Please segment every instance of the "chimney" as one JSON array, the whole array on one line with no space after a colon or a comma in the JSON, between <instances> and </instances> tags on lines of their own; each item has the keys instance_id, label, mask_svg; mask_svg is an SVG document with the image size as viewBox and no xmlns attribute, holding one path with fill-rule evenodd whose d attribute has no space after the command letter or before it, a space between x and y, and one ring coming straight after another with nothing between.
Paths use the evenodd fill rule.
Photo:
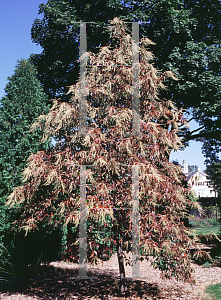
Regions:
<instances>
[{"instance_id":1,"label":"chimney","mask_svg":"<svg viewBox=\"0 0 221 300\"><path fill-rule=\"evenodd\" d=\"M184 175L185 174L188 173L188 163L187 165L184 159L183 162L181 166L183 170Z\"/></svg>"}]
</instances>

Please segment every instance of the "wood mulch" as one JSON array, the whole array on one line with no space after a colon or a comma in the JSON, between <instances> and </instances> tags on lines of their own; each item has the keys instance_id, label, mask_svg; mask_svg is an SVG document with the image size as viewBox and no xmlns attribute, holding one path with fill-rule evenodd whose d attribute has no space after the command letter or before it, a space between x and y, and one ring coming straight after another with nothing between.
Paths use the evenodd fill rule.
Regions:
<instances>
[{"instance_id":1,"label":"wood mulch","mask_svg":"<svg viewBox=\"0 0 221 300\"><path fill-rule=\"evenodd\" d=\"M29 287L21 293L16 292L0 293L0 299L7 300L36 300L44 299L63 300L76 299L80 300L93 299L100 300L104 299L115 300L123 300L127 299L134 300L144 299L148 300L159 299L179 300L181 299L190 300L195 300L209 299L204 292L207 285L221 283L221 267L215 267L205 268L196 264L191 264L195 271L194 279L196 283L193 285L189 283L178 282L174 279L169 280L165 280L160 277L161 272L155 269L150 265L150 261L144 261L140 263L140 275L142 278L134 281L127 279L128 293L126 297L118 297L118 290L119 274L117 257L116 253L111 259L95 266L88 266L88 275L93 278L83 280L78 278L78 265L74 263L64 262L53 262L48 265L41 266L38 270L32 270ZM125 266L126 270L126 278L131 277L132 268L129 266ZM131 258L130 254L127 254L127 258Z\"/></svg>"}]
</instances>

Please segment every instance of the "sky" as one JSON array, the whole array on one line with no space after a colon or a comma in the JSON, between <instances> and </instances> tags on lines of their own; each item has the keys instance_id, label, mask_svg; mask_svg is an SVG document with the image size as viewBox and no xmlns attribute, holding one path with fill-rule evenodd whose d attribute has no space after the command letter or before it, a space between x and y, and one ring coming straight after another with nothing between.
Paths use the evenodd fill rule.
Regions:
<instances>
[{"instance_id":1,"label":"sky","mask_svg":"<svg viewBox=\"0 0 221 300\"><path fill-rule=\"evenodd\" d=\"M7 77L12 75L17 64L17 61L23 59L28 59L31 53L41 53L41 47L31 42L31 29L34 19L41 18L41 15L38 15L39 7L38 9L39 4L48 2L45 0L0 0L0 99L4 94L4 89L7 82Z\"/></svg>"},{"instance_id":2,"label":"sky","mask_svg":"<svg viewBox=\"0 0 221 300\"><path fill-rule=\"evenodd\" d=\"M194 141L191 141L190 140L188 148L187 146L184 151L180 151L182 150L175 152L173 151L170 156L170 161L175 160L177 160L181 165L184 159L188 165L197 165L203 172L206 168L206 166L204 163L205 157L203 156L201 148L202 148L203 143ZM191 121L188 125L189 126L191 131L198 127L198 125L195 121Z\"/></svg>"},{"instance_id":3,"label":"sky","mask_svg":"<svg viewBox=\"0 0 221 300\"><path fill-rule=\"evenodd\" d=\"M0 0L0 98L5 95L4 90L8 77L12 75L17 64L17 61L23 59L28 59L31 53L41 53L42 49L31 41L31 28L35 18L40 18L43 16L38 14L39 9L38 6L42 3L46 4L48 0ZM171 160L178 160L180 164L184 159L188 165L198 165L202 171L207 167L204 164L204 157L201 151L202 144L199 142L190 141L190 146L183 151L176 152L171 154ZM195 129L197 124L191 121L190 129Z\"/></svg>"}]
</instances>

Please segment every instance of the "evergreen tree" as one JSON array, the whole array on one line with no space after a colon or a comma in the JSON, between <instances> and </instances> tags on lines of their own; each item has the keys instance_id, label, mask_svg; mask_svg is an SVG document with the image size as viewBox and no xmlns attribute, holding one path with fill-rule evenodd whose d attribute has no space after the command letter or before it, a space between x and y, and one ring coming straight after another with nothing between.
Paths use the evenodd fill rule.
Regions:
<instances>
[{"instance_id":1,"label":"evergreen tree","mask_svg":"<svg viewBox=\"0 0 221 300\"><path fill-rule=\"evenodd\" d=\"M38 78L36 69L30 61L26 60L21 60L16 67L13 75L8 78L8 82L5 89L5 96L0 100L1 104L0 109L0 221L0 232L1 244L9 247L10 241L16 237L9 235L10 224L15 218L13 209L9 211L5 206L6 199L15 187L21 185L21 172L26 166L26 161L31 153L36 153L40 150L49 149L49 140L42 144L40 141L42 134L41 129L34 132L29 132L31 125L40 114L48 112L47 97ZM22 257L18 257L18 261L22 261Z\"/></svg>"},{"instance_id":2,"label":"evergreen tree","mask_svg":"<svg viewBox=\"0 0 221 300\"><path fill-rule=\"evenodd\" d=\"M162 270L165 276L189 279L191 274L189 247L195 243L181 220L187 216L187 205L196 205L188 199L189 190L182 185L182 172L181 167L169 162L168 152L172 149L179 149L181 142L177 135L178 125L183 122L181 111L177 110L171 101L158 98L159 89L164 87L163 82L166 76L172 76L171 72L159 73L151 63L153 56L146 48L152 43L147 39L141 39L139 46L133 42L123 22L115 17L110 26L112 40L110 46L102 47L97 55L90 52L81 57L82 61L87 57L87 70L76 84L70 87L69 91L71 95L70 103L55 101L48 115L41 115L31 129L38 129L45 120L44 139L54 136L57 142L54 148L31 155L28 160L28 167L23 171L24 183L15 189L9 197L7 205L16 205L20 218L13 224L28 232L39 227L42 222L58 225L62 222L66 226L73 223L76 228L82 220L82 213L86 213L87 221L90 226L87 232L88 236L87 251L89 261L93 261L97 256L97 225L99 219L102 227L109 226L111 233L107 247L112 248L116 245L121 279L120 288L122 294L125 290L125 274L122 250L126 247L130 250L133 228L132 219L140 214L139 229L135 230L135 236L139 235L141 249L135 250L144 255L155 255L154 266ZM139 83L134 83L140 90L140 126L138 132L131 127L133 121L137 121L137 108L131 107L132 79L133 70L137 71L140 67ZM80 133L80 111L82 103L80 88L84 83L85 75L87 84L86 95L87 126L85 126L86 135ZM83 212L79 211L79 206L85 205L82 200L79 188L82 176L87 180L87 210ZM132 66L132 47L136 54L140 51L139 63ZM133 185L134 176L139 180L139 187ZM79 167L84 165L84 169L81 174ZM79 242L82 248L82 240L79 234ZM139 206L136 200L137 194L139 198ZM134 216L131 220L132 207Z\"/></svg>"},{"instance_id":3,"label":"evergreen tree","mask_svg":"<svg viewBox=\"0 0 221 300\"><path fill-rule=\"evenodd\" d=\"M7 79L9 80L6 86L5 91L6 95L0 100L1 104L0 111L0 179L0 197L3 198L9 194L15 186L21 185L21 173L25 166L27 159L31 153L35 153L40 150L47 149L50 144L47 142L43 144L40 143L41 135L40 131L33 133L29 132L31 125L40 114L48 112L47 98L37 77L37 72L32 63L27 60L21 60L18 64L13 75Z\"/></svg>"}]
</instances>

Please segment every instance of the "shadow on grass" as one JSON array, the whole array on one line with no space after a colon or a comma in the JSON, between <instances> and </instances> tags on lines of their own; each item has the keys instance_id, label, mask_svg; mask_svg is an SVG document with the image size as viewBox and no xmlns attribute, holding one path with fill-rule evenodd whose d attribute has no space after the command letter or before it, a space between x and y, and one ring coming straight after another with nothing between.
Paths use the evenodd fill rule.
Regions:
<instances>
[{"instance_id":1,"label":"shadow on grass","mask_svg":"<svg viewBox=\"0 0 221 300\"><path fill-rule=\"evenodd\" d=\"M208 234L202 235L204 234L199 234L198 236L200 240L200 249L208 253L211 257L211 259L205 256L203 259L199 258L200 259L195 259L193 258L194 263L198 264L199 265L203 265L207 262L208 266L217 266L221 267L221 243L220 239L221 237L219 233L219 241L214 234ZM191 248L190 253L193 255L196 250Z\"/></svg>"},{"instance_id":2,"label":"shadow on grass","mask_svg":"<svg viewBox=\"0 0 221 300\"><path fill-rule=\"evenodd\" d=\"M79 274L79 269L67 269L55 268L51 266L42 266L32 270L30 270L30 280L28 288L27 288L21 292L26 295L38 297L41 299L89 299L97 297L93 299L108 299L108 295L114 298L120 297L118 288L119 284L119 277L102 272L97 269L95 271L88 270L88 277L94 277L91 279L82 279L76 278ZM138 299L150 296L158 300L160 292L157 284L150 284L144 281L127 279L127 293L125 294L125 298L120 299L131 299L131 297L137 297ZM6 288L7 292L17 292L18 290L17 285L12 288Z\"/></svg>"}]
</instances>

